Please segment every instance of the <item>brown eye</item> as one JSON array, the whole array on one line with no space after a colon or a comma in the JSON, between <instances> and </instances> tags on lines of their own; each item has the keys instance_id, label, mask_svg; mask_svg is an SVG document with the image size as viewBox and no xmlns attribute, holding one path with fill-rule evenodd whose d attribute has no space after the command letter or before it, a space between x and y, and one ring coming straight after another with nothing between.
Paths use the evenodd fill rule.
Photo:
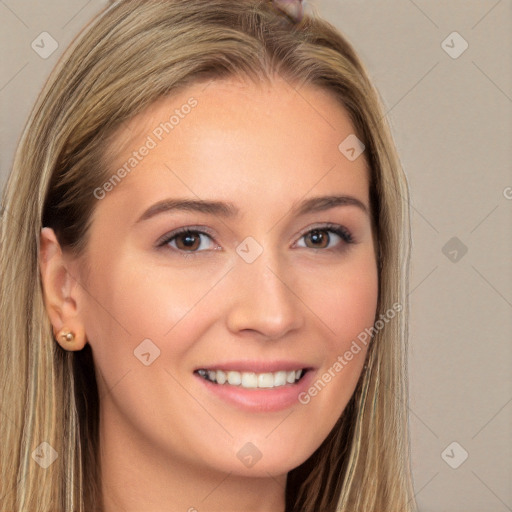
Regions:
<instances>
[{"instance_id":1,"label":"brown eye","mask_svg":"<svg viewBox=\"0 0 512 512\"><path fill-rule=\"evenodd\" d=\"M185 228L174 232L164 237L157 245L161 247L166 246L177 251L184 253L198 253L213 249L215 245L212 236L202 231Z\"/></svg>"},{"instance_id":2,"label":"brown eye","mask_svg":"<svg viewBox=\"0 0 512 512\"><path fill-rule=\"evenodd\" d=\"M351 234L345 227L334 224L327 224L327 225L316 228L306 232L301 237L299 247L314 249L322 249L327 251L332 250L343 250L347 245L355 242Z\"/></svg>"},{"instance_id":3,"label":"brown eye","mask_svg":"<svg viewBox=\"0 0 512 512\"><path fill-rule=\"evenodd\" d=\"M200 237L198 234L191 232L185 233L179 235L175 237L176 243L176 247L181 250L188 250L195 251L199 247L201 242Z\"/></svg>"},{"instance_id":4,"label":"brown eye","mask_svg":"<svg viewBox=\"0 0 512 512\"><path fill-rule=\"evenodd\" d=\"M306 241L306 246L310 248L324 248L329 245L330 237L327 230L314 230L303 236ZM308 240L312 244L308 246Z\"/></svg>"}]
</instances>

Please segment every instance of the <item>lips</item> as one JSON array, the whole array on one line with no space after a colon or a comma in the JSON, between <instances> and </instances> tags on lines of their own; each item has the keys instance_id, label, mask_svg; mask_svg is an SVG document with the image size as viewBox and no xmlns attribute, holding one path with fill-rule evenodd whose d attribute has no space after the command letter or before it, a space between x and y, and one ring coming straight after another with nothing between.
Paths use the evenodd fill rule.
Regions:
<instances>
[{"instance_id":1,"label":"lips","mask_svg":"<svg viewBox=\"0 0 512 512\"><path fill-rule=\"evenodd\" d=\"M297 361L274 361L270 362L252 361L232 361L209 366L197 367L193 373L201 387L216 403L218 399L223 403L244 411L256 413L268 413L281 411L299 404L298 397L310 386L316 375L316 368L303 362Z\"/></svg>"}]
</instances>

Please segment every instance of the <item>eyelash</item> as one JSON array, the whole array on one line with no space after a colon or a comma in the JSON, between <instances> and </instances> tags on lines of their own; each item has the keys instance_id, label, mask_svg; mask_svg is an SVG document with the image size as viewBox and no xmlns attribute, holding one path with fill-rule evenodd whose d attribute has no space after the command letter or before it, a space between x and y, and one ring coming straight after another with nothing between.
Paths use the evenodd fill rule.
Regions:
<instances>
[{"instance_id":1,"label":"eyelash","mask_svg":"<svg viewBox=\"0 0 512 512\"><path fill-rule=\"evenodd\" d=\"M215 244L213 233L209 229L203 226L188 226L176 230L169 234L165 235L156 244L158 248L164 248L173 240L179 236L184 234L201 235L208 235ZM315 231L327 232L333 233L339 236L343 243L339 245L351 244L356 243L351 233L344 227L336 224L326 223L326 224L310 228L301 234L299 240ZM186 251L172 247L168 248L174 251L183 254L183 256L188 257L191 255L196 255L206 251ZM338 247L331 248L320 248L316 249L312 247L308 249L326 251L341 251L344 247Z\"/></svg>"}]
</instances>

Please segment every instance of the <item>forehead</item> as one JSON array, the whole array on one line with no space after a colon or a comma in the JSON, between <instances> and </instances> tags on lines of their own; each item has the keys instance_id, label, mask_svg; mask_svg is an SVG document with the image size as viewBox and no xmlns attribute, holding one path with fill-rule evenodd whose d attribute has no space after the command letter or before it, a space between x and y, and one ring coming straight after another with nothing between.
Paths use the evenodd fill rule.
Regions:
<instances>
[{"instance_id":1,"label":"forehead","mask_svg":"<svg viewBox=\"0 0 512 512\"><path fill-rule=\"evenodd\" d=\"M119 128L109 142L108 167L109 174L125 167L123 182L114 188L113 195L143 189L147 192L168 189L202 197L210 195L232 197L250 193L270 197L274 191L284 201L288 195L293 202L296 195L305 195L312 187L323 188L322 193L329 193L332 187L343 187L344 192L358 193L367 198L368 170L364 154L352 162L339 149L345 139L354 135L354 128L347 112L331 92L315 86L303 86L300 90L287 81L277 78L271 83L257 84L234 78L194 84L169 97L163 97Z\"/></svg>"}]
</instances>

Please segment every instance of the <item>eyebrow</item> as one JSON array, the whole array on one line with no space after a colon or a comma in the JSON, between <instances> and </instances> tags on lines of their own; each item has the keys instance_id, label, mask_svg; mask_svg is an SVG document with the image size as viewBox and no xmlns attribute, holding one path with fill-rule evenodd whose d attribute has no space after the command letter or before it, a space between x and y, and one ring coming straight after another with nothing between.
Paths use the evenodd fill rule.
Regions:
<instances>
[{"instance_id":1,"label":"eyebrow","mask_svg":"<svg viewBox=\"0 0 512 512\"><path fill-rule=\"evenodd\" d=\"M232 203L227 202L203 200L199 199L181 199L172 198L157 202L147 209L138 219L135 223L136 224L160 214L176 211L190 211L228 218L232 218L237 217L240 213L239 209ZM367 206L361 201L353 196L343 195L331 195L327 196L320 196L307 199L293 206L291 212L299 216L317 212L325 211L336 207L345 206L354 206L360 209L367 215L370 215Z\"/></svg>"}]
</instances>

